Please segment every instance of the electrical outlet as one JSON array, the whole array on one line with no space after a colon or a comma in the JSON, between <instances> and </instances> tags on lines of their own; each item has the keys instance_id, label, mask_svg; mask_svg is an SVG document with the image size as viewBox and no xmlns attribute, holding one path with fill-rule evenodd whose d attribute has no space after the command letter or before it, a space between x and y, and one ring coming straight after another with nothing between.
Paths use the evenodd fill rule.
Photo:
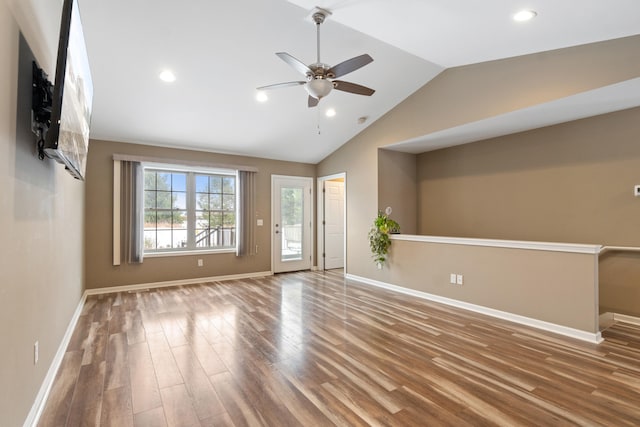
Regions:
<instances>
[{"instance_id":1,"label":"electrical outlet","mask_svg":"<svg viewBox=\"0 0 640 427\"><path fill-rule=\"evenodd\" d=\"M456 274L456 283L459 285L463 285L463 275L458 274L457 276Z\"/></svg>"},{"instance_id":2,"label":"electrical outlet","mask_svg":"<svg viewBox=\"0 0 640 427\"><path fill-rule=\"evenodd\" d=\"M640 197L640 185L635 185L634 188L634 196L639 197Z\"/></svg>"},{"instance_id":3,"label":"electrical outlet","mask_svg":"<svg viewBox=\"0 0 640 427\"><path fill-rule=\"evenodd\" d=\"M450 284L456 284L457 276L455 273L451 273L450 276Z\"/></svg>"},{"instance_id":4,"label":"electrical outlet","mask_svg":"<svg viewBox=\"0 0 640 427\"><path fill-rule=\"evenodd\" d=\"M198 259L197 262L198 267L202 267L203 265L203 259Z\"/></svg>"},{"instance_id":5,"label":"electrical outlet","mask_svg":"<svg viewBox=\"0 0 640 427\"><path fill-rule=\"evenodd\" d=\"M34 344L34 365L38 363L39 357L39 343L37 340Z\"/></svg>"}]
</instances>

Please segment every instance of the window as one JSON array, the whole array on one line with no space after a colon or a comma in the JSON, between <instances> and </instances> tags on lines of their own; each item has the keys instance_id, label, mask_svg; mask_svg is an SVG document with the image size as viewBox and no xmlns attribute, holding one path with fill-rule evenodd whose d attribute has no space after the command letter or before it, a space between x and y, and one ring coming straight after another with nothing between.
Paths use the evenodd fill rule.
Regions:
<instances>
[{"instance_id":1,"label":"window","mask_svg":"<svg viewBox=\"0 0 640 427\"><path fill-rule=\"evenodd\" d=\"M236 249L236 204L236 172L229 170L206 171L173 169L166 166L148 166L144 166L144 254L172 251L182 251L228 249Z\"/></svg>"}]
</instances>

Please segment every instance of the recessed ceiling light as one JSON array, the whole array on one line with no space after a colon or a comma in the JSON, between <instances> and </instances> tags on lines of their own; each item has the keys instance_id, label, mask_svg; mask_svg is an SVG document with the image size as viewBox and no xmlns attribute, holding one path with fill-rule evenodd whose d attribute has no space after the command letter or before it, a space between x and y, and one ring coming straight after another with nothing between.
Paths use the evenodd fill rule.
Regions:
<instances>
[{"instance_id":1,"label":"recessed ceiling light","mask_svg":"<svg viewBox=\"0 0 640 427\"><path fill-rule=\"evenodd\" d=\"M159 77L162 81L170 83L170 82L174 82L176 80L176 76L174 74L171 70L163 70L159 75Z\"/></svg>"},{"instance_id":2,"label":"recessed ceiling light","mask_svg":"<svg viewBox=\"0 0 640 427\"><path fill-rule=\"evenodd\" d=\"M336 110L332 108L328 108L330 109L327 109L325 114L326 114L327 117L334 117L336 114Z\"/></svg>"},{"instance_id":3,"label":"recessed ceiling light","mask_svg":"<svg viewBox=\"0 0 640 427\"><path fill-rule=\"evenodd\" d=\"M536 12L532 10L522 10L513 15L513 19L518 22L522 22L531 20L532 19L537 16Z\"/></svg>"},{"instance_id":4,"label":"recessed ceiling light","mask_svg":"<svg viewBox=\"0 0 640 427\"><path fill-rule=\"evenodd\" d=\"M267 101L268 99L268 98L267 94L263 91L258 91L256 95L256 99L257 101L262 103Z\"/></svg>"}]
</instances>

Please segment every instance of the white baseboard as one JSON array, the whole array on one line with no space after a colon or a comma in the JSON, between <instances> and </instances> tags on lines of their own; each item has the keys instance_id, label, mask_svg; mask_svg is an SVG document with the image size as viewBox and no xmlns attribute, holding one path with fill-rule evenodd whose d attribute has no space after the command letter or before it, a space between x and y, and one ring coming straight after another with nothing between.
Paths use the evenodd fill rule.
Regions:
<instances>
[{"instance_id":1,"label":"white baseboard","mask_svg":"<svg viewBox=\"0 0 640 427\"><path fill-rule=\"evenodd\" d=\"M141 284L91 289L85 290L68 326L64 336L53 359L30 411L23 425L25 427L35 427L37 424L44 408L53 383L73 333L83 309L87 296L126 291L184 285L215 281L234 280L257 277L263 277L273 275L271 271L201 278Z\"/></svg>"},{"instance_id":2,"label":"white baseboard","mask_svg":"<svg viewBox=\"0 0 640 427\"><path fill-rule=\"evenodd\" d=\"M86 299L86 291L81 298L71 319L64 335L60 343L37 395L34 403L23 425L25 427L31 426L35 427L38 423L43 411L54 381L73 333L83 309Z\"/></svg>"},{"instance_id":3,"label":"white baseboard","mask_svg":"<svg viewBox=\"0 0 640 427\"><path fill-rule=\"evenodd\" d=\"M351 274L345 274L346 278L363 283L428 300L471 311L516 323L559 334L569 337L593 343L601 343L603 340L600 332L592 333L523 316L465 302L403 287Z\"/></svg>"},{"instance_id":4,"label":"white baseboard","mask_svg":"<svg viewBox=\"0 0 640 427\"><path fill-rule=\"evenodd\" d=\"M614 313L607 312L599 315L599 330L602 331L608 328L614 324L615 322L614 317Z\"/></svg>"},{"instance_id":5,"label":"white baseboard","mask_svg":"<svg viewBox=\"0 0 640 427\"><path fill-rule=\"evenodd\" d=\"M610 312L606 312L599 315L599 322L600 330L602 331L612 326L617 322L626 323L634 325L640 326L640 318L635 316L626 315L617 313Z\"/></svg>"},{"instance_id":6,"label":"white baseboard","mask_svg":"<svg viewBox=\"0 0 640 427\"><path fill-rule=\"evenodd\" d=\"M259 277L269 276L273 275L273 271L262 271L264 272L247 273L231 275L218 276L168 281L119 286L107 287L86 290L84 295L95 295L139 290L144 289L159 288L163 287L178 286L217 281L236 280Z\"/></svg>"},{"instance_id":7,"label":"white baseboard","mask_svg":"<svg viewBox=\"0 0 640 427\"><path fill-rule=\"evenodd\" d=\"M615 313L613 313L613 317L614 321L620 322L627 323L640 326L640 318L638 317L627 315Z\"/></svg>"}]
</instances>

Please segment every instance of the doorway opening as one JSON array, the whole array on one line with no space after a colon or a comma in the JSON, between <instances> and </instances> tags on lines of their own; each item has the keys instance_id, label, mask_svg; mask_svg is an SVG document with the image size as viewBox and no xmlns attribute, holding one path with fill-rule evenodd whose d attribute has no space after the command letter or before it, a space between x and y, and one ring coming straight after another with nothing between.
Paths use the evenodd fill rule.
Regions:
<instances>
[{"instance_id":1,"label":"doorway opening","mask_svg":"<svg viewBox=\"0 0 640 427\"><path fill-rule=\"evenodd\" d=\"M318 178L317 186L318 190L318 209L317 213L318 223L318 241L317 248L318 270L345 269L346 274L346 172Z\"/></svg>"}]
</instances>

